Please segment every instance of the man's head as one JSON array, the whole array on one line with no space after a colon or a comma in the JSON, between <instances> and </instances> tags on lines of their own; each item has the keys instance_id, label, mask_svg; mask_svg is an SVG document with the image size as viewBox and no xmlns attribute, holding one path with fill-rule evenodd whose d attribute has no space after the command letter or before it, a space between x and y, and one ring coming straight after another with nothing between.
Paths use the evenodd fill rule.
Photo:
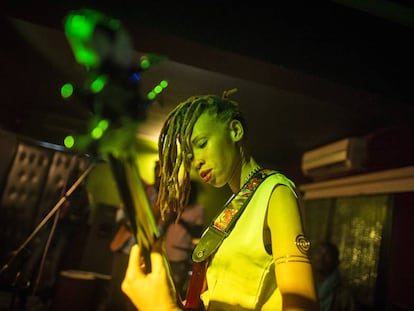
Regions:
<instances>
[{"instance_id":1,"label":"man's head","mask_svg":"<svg viewBox=\"0 0 414 311\"><path fill-rule=\"evenodd\" d=\"M332 243L327 241L323 241L314 245L311 250L311 258L314 271L319 274L326 276L330 274L335 271L339 264L339 251L337 247Z\"/></svg>"}]
</instances>

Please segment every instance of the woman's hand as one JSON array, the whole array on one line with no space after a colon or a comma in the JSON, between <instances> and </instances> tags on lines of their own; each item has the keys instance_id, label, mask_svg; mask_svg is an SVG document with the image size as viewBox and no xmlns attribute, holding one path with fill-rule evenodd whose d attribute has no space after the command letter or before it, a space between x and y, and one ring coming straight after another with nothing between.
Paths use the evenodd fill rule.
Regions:
<instances>
[{"instance_id":1,"label":"woman's hand","mask_svg":"<svg viewBox=\"0 0 414 311\"><path fill-rule=\"evenodd\" d=\"M151 252L150 256L151 260L152 271L146 275L143 262L141 255L140 249L138 245L134 245L131 250L129 261L125 276L121 286L122 290L130 299L137 308L141 311L173 311L180 310L177 305L174 297L173 290L170 285L166 268L164 261L165 259L159 252Z\"/></svg>"}]
</instances>

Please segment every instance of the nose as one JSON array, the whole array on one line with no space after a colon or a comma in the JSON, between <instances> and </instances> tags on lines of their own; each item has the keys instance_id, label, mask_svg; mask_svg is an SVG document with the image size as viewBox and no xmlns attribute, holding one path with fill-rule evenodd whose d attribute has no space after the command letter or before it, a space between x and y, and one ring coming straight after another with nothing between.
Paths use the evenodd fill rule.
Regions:
<instances>
[{"instance_id":1,"label":"nose","mask_svg":"<svg viewBox=\"0 0 414 311\"><path fill-rule=\"evenodd\" d=\"M199 159L193 159L193 167L194 167L196 171L200 171L201 169L201 168L205 162L203 160Z\"/></svg>"}]
</instances>

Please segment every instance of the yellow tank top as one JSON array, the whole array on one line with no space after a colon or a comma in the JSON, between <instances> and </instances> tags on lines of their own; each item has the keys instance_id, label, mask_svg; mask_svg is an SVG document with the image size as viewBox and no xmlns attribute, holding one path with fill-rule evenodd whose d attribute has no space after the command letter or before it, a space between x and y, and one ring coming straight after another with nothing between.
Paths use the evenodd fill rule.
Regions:
<instances>
[{"instance_id":1,"label":"yellow tank top","mask_svg":"<svg viewBox=\"0 0 414 311\"><path fill-rule=\"evenodd\" d=\"M270 310L274 311L281 310L282 302L280 293L277 288L273 258L265 249L263 238L263 232L268 202L273 189L279 184L287 185L296 196L294 183L282 174L278 173L266 178L257 189L229 236L225 239L216 253L210 261L206 275L208 289L201 297L207 310Z\"/></svg>"}]
</instances>

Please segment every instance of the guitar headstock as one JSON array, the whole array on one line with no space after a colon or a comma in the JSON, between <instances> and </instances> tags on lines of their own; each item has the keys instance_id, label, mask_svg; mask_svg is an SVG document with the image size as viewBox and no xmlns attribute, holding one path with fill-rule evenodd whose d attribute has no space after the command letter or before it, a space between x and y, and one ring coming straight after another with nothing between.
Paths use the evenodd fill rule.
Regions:
<instances>
[{"instance_id":1,"label":"guitar headstock","mask_svg":"<svg viewBox=\"0 0 414 311\"><path fill-rule=\"evenodd\" d=\"M109 153L116 154L130 152L131 142L135 140L138 124L146 119L147 111L153 101L169 84L164 80L144 95L141 89L141 82L147 70L165 60L166 57L153 54L139 56L132 45L132 41L127 31L119 20L108 16L100 12L88 8L71 12L64 18L64 31L77 62L86 69L86 77L82 86L78 87L74 93L80 100L81 104L87 107L91 113L86 134L68 136L65 140L65 144L68 148L72 148L83 151L88 150L97 153L101 156Z\"/></svg>"},{"instance_id":2,"label":"guitar headstock","mask_svg":"<svg viewBox=\"0 0 414 311\"><path fill-rule=\"evenodd\" d=\"M146 270L151 271L149 254L157 245L159 234L135 159L137 155L137 131L140 123L145 120L147 110L156 97L169 84L163 80L144 96L141 89L141 81L145 72L152 66L161 62L166 58L156 55L147 55L139 57L133 47L128 33L119 20L90 9L85 9L77 11L70 12L64 20L65 33L72 49L77 62L85 67L86 73L86 78L83 85L77 94L82 104L86 106L91 113L88 131L80 135L70 135L65 140L65 145L76 150L95 154L110 164L118 189L137 242L141 246Z\"/></svg>"}]
</instances>

